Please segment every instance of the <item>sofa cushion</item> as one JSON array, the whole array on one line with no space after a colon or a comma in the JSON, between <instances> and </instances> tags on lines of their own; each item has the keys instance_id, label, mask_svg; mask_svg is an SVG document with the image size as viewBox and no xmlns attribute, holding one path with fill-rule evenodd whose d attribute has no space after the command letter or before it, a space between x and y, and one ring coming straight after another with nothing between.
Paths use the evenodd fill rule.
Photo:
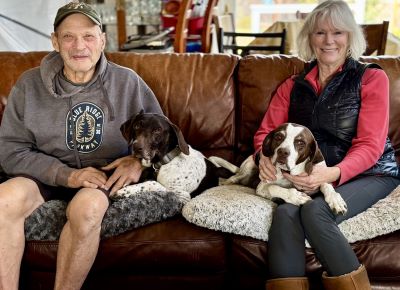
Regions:
<instances>
[{"instance_id":1,"label":"sofa cushion","mask_svg":"<svg viewBox=\"0 0 400 290\"><path fill-rule=\"evenodd\" d=\"M98 255L95 261L92 272L102 271L111 273L138 275L142 273L151 273L155 275L159 273L222 273L226 271L227 263L225 238L222 233L198 227L188 223L180 215L167 220L135 229L117 236L101 240ZM57 241L27 241L24 256L24 262L27 269L34 269L38 271L55 271L57 250L58 245Z\"/></svg>"},{"instance_id":2,"label":"sofa cushion","mask_svg":"<svg viewBox=\"0 0 400 290\"><path fill-rule=\"evenodd\" d=\"M186 140L193 148L201 151L207 149L233 149L235 145L235 104L236 88L234 75L240 59L238 56L222 54L215 55L207 54L178 54L174 53L146 54L127 52L110 52L105 54L110 61L134 70L139 74L154 92L166 116L181 129ZM0 79L0 96L7 96L21 74L25 71L39 65L41 60L48 52L31 52L27 53L13 52L0 52L0 59L2 75Z\"/></svg>"},{"instance_id":3,"label":"sofa cushion","mask_svg":"<svg viewBox=\"0 0 400 290\"><path fill-rule=\"evenodd\" d=\"M180 128L188 144L200 151L207 149L233 149L235 140L235 90L234 75L236 67L239 62L239 57L234 55L186 54L167 53L163 54L141 54L125 52L121 53L114 52L106 54L109 60L123 66L131 68L139 74L154 92L166 116Z\"/></svg>"},{"instance_id":4,"label":"sofa cushion","mask_svg":"<svg viewBox=\"0 0 400 290\"><path fill-rule=\"evenodd\" d=\"M400 276L400 230L396 232L368 240L350 243L360 262L366 266L371 281L386 281L387 285L392 285L394 281L398 281ZM267 266L268 244L260 240L247 237L233 235L231 244L232 250L231 265L233 273L233 277L242 278L247 276L254 277L255 280L265 277L268 271ZM312 248L306 248L306 271L308 276L316 276L319 280L324 269L316 257ZM398 289L389 287L381 289ZM246 289L252 289L250 288L242 287Z\"/></svg>"},{"instance_id":5,"label":"sofa cushion","mask_svg":"<svg viewBox=\"0 0 400 290\"><path fill-rule=\"evenodd\" d=\"M253 145L253 138L256 131L261 123L263 117L269 105L271 99L280 84L290 76L303 70L304 68L304 62L297 57L286 55L250 55L245 57L240 61L238 71L239 103L241 106L237 109L241 111L237 114L240 118L238 121L239 126L238 131L239 145L239 149L246 157L254 152Z\"/></svg>"},{"instance_id":6,"label":"sofa cushion","mask_svg":"<svg viewBox=\"0 0 400 290\"><path fill-rule=\"evenodd\" d=\"M388 76L389 80L389 92L390 96L389 105L389 136L396 153L398 163L400 163L400 116L399 112L400 106L400 58L391 56L379 56L381 57L373 56L366 56L361 58L361 61L371 63L375 63L381 66L382 68Z\"/></svg>"}]
</instances>

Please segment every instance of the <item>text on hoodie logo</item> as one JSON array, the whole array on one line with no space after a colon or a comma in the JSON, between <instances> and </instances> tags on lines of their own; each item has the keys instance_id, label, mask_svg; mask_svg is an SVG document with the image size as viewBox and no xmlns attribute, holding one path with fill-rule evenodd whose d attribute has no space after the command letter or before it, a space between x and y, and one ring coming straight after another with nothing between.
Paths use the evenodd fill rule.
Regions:
<instances>
[{"instance_id":1,"label":"text on hoodie logo","mask_svg":"<svg viewBox=\"0 0 400 290\"><path fill-rule=\"evenodd\" d=\"M74 150L74 138L78 152L83 153L89 153L94 151L101 145L103 132L104 114L103 110L95 104L88 102L85 102L74 105L68 113L66 119L66 140L67 146L70 150Z\"/></svg>"}]
</instances>

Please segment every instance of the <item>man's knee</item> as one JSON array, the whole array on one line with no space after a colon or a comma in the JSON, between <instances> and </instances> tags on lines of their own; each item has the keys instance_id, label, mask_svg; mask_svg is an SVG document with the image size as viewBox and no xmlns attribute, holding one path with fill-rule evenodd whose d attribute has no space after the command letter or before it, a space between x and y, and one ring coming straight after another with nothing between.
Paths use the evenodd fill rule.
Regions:
<instances>
[{"instance_id":1,"label":"man's knee","mask_svg":"<svg viewBox=\"0 0 400 290\"><path fill-rule=\"evenodd\" d=\"M36 183L28 178L20 177L15 177L17 178L10 179L0 184L0 215L4 215L8 218L14 218L23 217L25 218L31 214L34 209L44 202L43 198L40 193L39 189Z\"/></svg>"},{"instance_id":2,"label":"man's knee","mask_svg":"<svg viewBox=\"0 0 400 290\"><path fill-rule=\"evenodd\" d=\"M105 194L98 190L92 189L81 189L75 196L71 201L67 209L67 217L71 224L78 229L78 228L84 231L90 230L94 227L98 227L100 226L106 210L107 210L109 203L108 199Z\"/></svg>"}]
</instances>

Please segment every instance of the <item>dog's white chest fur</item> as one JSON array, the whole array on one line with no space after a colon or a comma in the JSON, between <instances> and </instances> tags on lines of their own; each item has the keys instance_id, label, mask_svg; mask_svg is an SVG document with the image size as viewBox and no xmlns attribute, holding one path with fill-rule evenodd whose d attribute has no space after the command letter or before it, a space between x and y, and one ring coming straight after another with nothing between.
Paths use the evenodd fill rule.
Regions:
<instances>
[{"instance_id":1,"label":"dog's white chest fur","mask_svg":"<svg viewBox=\"0 0 400 290\"><path fill-rule=\"evenodd\" d=\"M199 151L192 149L189 145L189 156L181 153L167 164L161 166L157 174L157 181L148 181L141 183L129 185L119 190L113 197L115 198L126 197L143 192L160 191L171 191L175 193L180 200L184 203L188 202L190 199L190 194L197 189L206 174L206 164L204 156Z\"/></svg>"},{"instance_id":2,"label":"dog's white chest fur","mask_svg":"<svg viewBox=\"0 0 400 290\"><path fill-rule=\"evenodd\" d=\"M157 177L157 181L161 184L168 189L173 190L178 190L185 191L190 193L197 189L201 181L205 177L206 171L206 165L203 154L193 148L189 147L189 156L181 153L170 162L168 164L162 165L158 172Z\"/></svg>"}]
</instances>

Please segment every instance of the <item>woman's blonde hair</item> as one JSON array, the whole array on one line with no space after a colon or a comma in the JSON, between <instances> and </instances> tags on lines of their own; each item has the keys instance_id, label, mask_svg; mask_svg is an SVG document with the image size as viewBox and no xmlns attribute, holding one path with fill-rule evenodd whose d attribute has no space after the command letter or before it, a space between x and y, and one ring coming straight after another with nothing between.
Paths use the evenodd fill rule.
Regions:
<instances>
[{"instance_id":1,"label":"woman's blonde hair","mask_svg":"<svg viewBox=\"0 0 400 290\"><path fill-rule=\"evenodd\" d=\"M328 21L336 29L343 31L348 32L349 36L349 42L348 55L357 60L364 52L366 48L366 43L362 29L355 21L354 17L347 3L341 0L328 0L318 5L306 18L303 26L297 38L298 56L307 61L315 59L315 54L311 46L311 42L310 38L313 32L314 33L319 21Z\"/></svg>"}]
</instances>

